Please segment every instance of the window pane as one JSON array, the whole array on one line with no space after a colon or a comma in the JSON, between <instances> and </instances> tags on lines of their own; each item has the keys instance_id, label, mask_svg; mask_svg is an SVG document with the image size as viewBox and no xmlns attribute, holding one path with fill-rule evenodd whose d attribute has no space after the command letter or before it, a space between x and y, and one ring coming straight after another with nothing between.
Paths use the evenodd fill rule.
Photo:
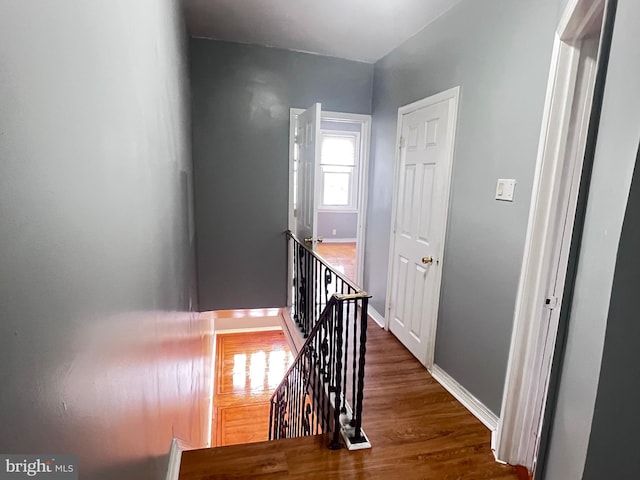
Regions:
<instances>
[{"instance_id":1,"label":"window pane","mask_svg":"<svg viewBox=\"0 0 640 480\"><path fill-rule=\"evenodd\" d=\"M323 135L321 154L321 164L344 165L351 166L355 165L355 137L333 136Z\"/></svg>"},{"instance_id":2,"label":"window pane","mask_svg":"<svg viewBox=\"0 0 640 480\"><path fill-rule=\"evenodd\" d=\"M350 173L340 173L324 172L324 180L323 205L341 206L348 206L350 202L349 201Z\"/></svg>"}]
</instances>

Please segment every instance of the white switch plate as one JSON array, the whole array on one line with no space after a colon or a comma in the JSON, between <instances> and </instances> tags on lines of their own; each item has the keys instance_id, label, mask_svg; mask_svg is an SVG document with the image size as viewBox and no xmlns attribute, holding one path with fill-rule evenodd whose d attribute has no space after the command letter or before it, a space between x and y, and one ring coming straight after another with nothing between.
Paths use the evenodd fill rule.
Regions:
<instances>
[{"instance_id":1,"label":"white switch plate","mask_svg":"<svg viewBox=\"0 0 640 480\"><path fill-rule=\"evenodd\" d=\"M497 183L496 192L496 200L507 201L513 202L513 200L516 181L515 179L498 179Z\"/></svg>"}]
</instances>

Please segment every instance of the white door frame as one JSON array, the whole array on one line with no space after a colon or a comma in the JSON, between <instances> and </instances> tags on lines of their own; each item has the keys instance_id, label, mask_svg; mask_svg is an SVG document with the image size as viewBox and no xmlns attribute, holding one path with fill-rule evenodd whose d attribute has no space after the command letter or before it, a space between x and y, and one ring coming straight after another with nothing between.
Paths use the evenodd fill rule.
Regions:
<instances>
[{"instance_id":1,"label":"white door frame","mask_svg":"<svg viewBox=\"0 0 640 480\"><path fill-rule=\"evenodd\" d=\"M524 465L532 472L535 467L550 372L558 327L558 320L576 206L595 79L597 62L593 61L578 80L578 75L583 37L595 24L604 10L606 0L570 0L556 32L533 186L528 228L514 316L514 324L500 417L493 447L497 459L513 465ZM574 133L569 142L570 127Z\"/></svg>"},{"instance_id":2,"label":"white door frame","mask_svg":"<svg viewBox=\"0 0 640 480\"><path fill-rule=\"evenodd\" d=\"M360 158L358 188L358 215L357 238L356 279L352 279L358 286L363 284L365 239L368 190L368 179L371 131L371 115L326 111L321 111L321 121L361 123L360 146ZM288 219L289 229L293 230L295 223L293 207L294 171L295 118L305 110L297 108L290 108L289 149L289 214ZM316 218L317 216L317 201L316 203Z\"/></svg>"},{"instance_id":3,"label":"white door frame","mask_svg":"<svg viewBox=\"0 0 640 480\"><path fill-rule=\"evenodd\" d=\"M443 236L437 256L440 262L440 267L437 271L435 283L436 293L434 297L434 307L435 317L429 326L426 343L427 347L427 358L420 359L429 371L434 365L435 344L443 265L445 243L448 224L453 163L459 100L461 87L457 86L448 90L403 106L398 109L394 174L394 190L392 204L392 217L389 250L385 318L385 329L389 331L391 318L390 317L393 286L395 239L399 203L401 151L402 141L402 124L403 116L423 108L445 101L450 100L448 121L449 143L446 148L450 156L447 160L449 168L445 173L445 187L444 194L445 198L442 230Z\"/></svg>"}]
</instances>

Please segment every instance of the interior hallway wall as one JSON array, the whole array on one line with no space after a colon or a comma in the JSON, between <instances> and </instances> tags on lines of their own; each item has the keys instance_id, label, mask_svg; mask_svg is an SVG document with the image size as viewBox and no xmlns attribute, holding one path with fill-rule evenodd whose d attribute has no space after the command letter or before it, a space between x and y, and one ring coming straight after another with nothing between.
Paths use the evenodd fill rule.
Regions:
<instances>
[{"instance_id":1,"label":"interior hallway wall","mask_svg":"<svg viewBox=\"0 0 640 480\"><path fill-rule=\"evenodd\" d=\"M397 116L399 107L459 85L461 89L453 168L453 179L443 272L435 362L495 413L499 415L510 343L514 310L527 226L533 176L555 29L561 12L560 1L465 0L375 64L373 98L373 154L371 163L366 242L364 288L373 295L372 305L380 313L385 314L394 171ZM497 178L513 178L517 180L514 203L495 201Z\"/></svg>"},{"instance_id":2,"label":"interior hallway wall","mask_svg":"<svg viewBox=\"0 0 640 480\"><path fill-rule=\"evenodd\" d=\"M323 110L366 114L371 113L372 65L363 63L278 49L192 38L190 45L190 61L192 100L193 147L197 236L197 257L200 310L243 308L279 307L286 304L286 246L284 233L288 226L289 108L306 108L321 101Z\"/></svg>"},{"instance_id":3,"label":"interior hallway wall","mask_svg":"<svg viewBox=\"0 0 640 480\"><path fill-rule=\"evenodd\" d=\"M638 397L637 366L637 249L638 187L637 154L640 135L640 97L634 94L640 81L640 44L637 40L637 26L640 21L640 3L634 0L618 0L600 122L571 311L545 472L548 480L563 479L635 478L639 470L635 452L638 443L633 426L638 425L635 401Z\"/></svg>"},{"instance_id":4,"label":"interior hallway wall","mask_svg":"<svg viewBox=\"0 0 640 480\"><path fill-rule=\"evenodd\" d=\"M196 303L193 223L190 218L192 202L185 41L177 0L5 0L0 3L0 380L0 453L78 454L81 479L120 480L158 479L165 475L171 438L176 436L198 447L206 443L207 400L211 378L207 324L189 309Z\"/></svg>"}]
</instances>

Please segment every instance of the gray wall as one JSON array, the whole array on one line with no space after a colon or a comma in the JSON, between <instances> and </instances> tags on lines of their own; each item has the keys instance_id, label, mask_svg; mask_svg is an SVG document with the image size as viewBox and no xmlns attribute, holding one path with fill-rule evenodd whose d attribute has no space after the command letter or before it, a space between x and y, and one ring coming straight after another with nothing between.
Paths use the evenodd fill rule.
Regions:
<instances>
[{"instance_id":1,"label":"gray wall","mask_svg":"<svg viewBox=\"0 0 640 480\"><path fill-rule=\"evenodd\" d=\"M197 235L197 255L200 310L283 306L286 302L286 253L284 232L288 227L288 144L290 107L306 108L315 102L321 102L325 110L358 113L371 113L372 65L270 48L195 39L190 42L195 196Z\"/></svg>"},{"instance_id":2,"label":"gray wall","mask_svg":"<svg viewBox=\"0 0 640 480\"><path fill-rule=\"evenodd\" d=\"M366 243L364 288L373 295L372 306L384 313L393 186L395 139L398 107L459 85L461 92L453 171L453 179L436 348L436 362L494 412L499 414L511 335L514 307L526 232L532 183L554 34L560 11L559 1L466 0L459 4L375 65L373 100L374 153L371 163ZM497 202L494 197L497 178L516 178L517 182L514 203Z\"/></svg>"},{"instance_id":3,"label":"gray wall","mask_svg":"<svg viewBox=\"0 0 640 480\"><path fill-rule=\"evenodd\" d=\"M613 287L608 317L600 377L585 469L583 478L597 480L605 478L640 478L640 463L638 456L640 421L638 410L640 403L640 378L638 371L640 336L640 323L637 318L640 307L640 297L638 293L640 274L640 256L637 249L640 244L640 170L636 167L622 232L613 282Z\"/></svg>"},{"instance_id":4,"label":"gray wall","mask_svg":"<svg viewBox=\"0 0 640 480\"><path fill-rule=\"evenodd\" d=\"M626 304L636 320L637 312L619 280L613 294L618 303L609 304L618 254L619 279L625 278L637 266L628 245L618 253L619 241L637 152L640 129L640 97L629 92L636 92L640 81L640 45L637 41L637 26L640 21L640 3L633 0L619 0L614 30L592 180L590 189L565 355L558 394L557 407L551 437L545 477L551 480L582 478L598 388L598 377L603 385L598 395L602 398L603 418L611 414L611 389L618 389L620 413L628 411L628 400L623 397L637 387L637 358L615 377L631 383L625 392L611 382L612 368L620 359L611 349L620 348L618 355L629 355L629 344L620 342L620 328L628 328L628 343L637 339L636 331L620 312L620 304ZM594 435L604 434L602 423L592 434L593 445L588 452L601 460L610 453ZM614 434L622 431L618 417L611 417L613 423L608 426L612 447L625 449L623 438ZM599 375L608 316L612 324L611 347L607 338L608 367ZM628 207L629 239L634 238L632 214L637 217L637 204L635 200ZM591 471L585 473L585 478L631 478L635 476L609 474L599 477L592 475L598 468L590 461ZM637 440L629 434L629 440L637 447ZM625 375L624 371L634 371L632 376ZM613 460L605 464L613 469ZM629 261L629 271L622 266Z\"/></svg>"},{"instance_id":5,"label":"gray wall","mask_svg":"<svg viewBox=\"0 0 640 480\"><path fill-rule=\"evenodd\" d=\"M318 223L317 232L319 237L323 237L325 239L355 239L357 236L357 226L358 214L357 212L341 213L322 211L318 213ZM336 229L336 233L334 236L332 230Z\"/></svg>"},{"instance_id":6,"label":"gray wall","mask_svg":"<svg viewBox=\"0 0 640 480\"><path fill-rule=\"evenodd\" d=\"M189 235L190 171L183 34L175 2L167 0L111 1L48 0L5 0L0 3L0 318L0 453L79 453L81 479L149 479L163 476L172 435L202 446L210 376L206 353L206 328L188 308L195 301L193 235Z\"/></svg>"}]
</instances>

